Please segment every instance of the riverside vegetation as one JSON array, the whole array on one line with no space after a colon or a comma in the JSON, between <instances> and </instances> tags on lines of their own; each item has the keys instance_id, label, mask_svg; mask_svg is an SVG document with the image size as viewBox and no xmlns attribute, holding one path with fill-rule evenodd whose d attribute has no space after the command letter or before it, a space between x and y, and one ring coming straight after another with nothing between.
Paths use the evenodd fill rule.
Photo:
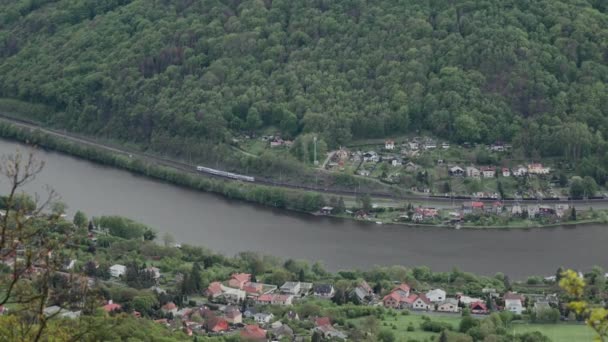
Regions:
<instances>
[{"instance_id":1,"label":"riverside vegetation","mask_svg":"<svg viewBox=\"0 0 608 342\"><path fill-rule=\"evenodd\" d=\"M85 213L78 211L70 220L63 214L66 208L52 192L40 201L22 193L21 188L41 171L44 165L31 156L12 155L5 157L0 169L9 189L1 198L2 218L0 222L1 252L0 283L0 337L7 341L118 341L126 339L137 341L230 341L249 340L239 324L231 324L224 334L213 333L212 325L221 315L221 303L206 290L216 282L247 271L254 281L279 286L290 281L332 285L336 289L330 300L303 295L291 305L260 305L257 300L239 300L236 309L270 313L305 341L333 340L318 333L319 319L330 320L333 329L344 331L352 341L496 341L547 342L552 326L561 328L563 338L593 338L595 330L599 336L606 336L606 310L602 307L607 288L604 271L598 266L584 274L558 269L554 278L531 277L523 282L511 281L507 275L478 276L455 269L450 272L438 273L424 267L376 267L367 271L327 272L320 263L311 264L297 260L285 260L249 252L227 257L196 246L174 244L173 238L167 234L162 236L162 244L154 243L158 236L155 230L125 218L105 216L88 219ZM419 292L442 287L449 295L480 296L491 310L499 310L501 303L493 294L511 291L526 294L526 312L518 315L503 311L475 318L468 312L443 316L419 316L415 311L387 309L374 305L374 298L393 292L395 282L408 284ZM542 298L551 293L556 293L549 306L541 310L532 309L532 298ZM365 281L372 292L362 300L352 292ZM579 324L558 324L560 315L572 321L586 322L593 330ZM119 264L126 265L121 275L114 273ZM254 325L250 318L244 318L247 328ZM277 331L268 329L269 336Z\"/></svg>"}]
</instances>

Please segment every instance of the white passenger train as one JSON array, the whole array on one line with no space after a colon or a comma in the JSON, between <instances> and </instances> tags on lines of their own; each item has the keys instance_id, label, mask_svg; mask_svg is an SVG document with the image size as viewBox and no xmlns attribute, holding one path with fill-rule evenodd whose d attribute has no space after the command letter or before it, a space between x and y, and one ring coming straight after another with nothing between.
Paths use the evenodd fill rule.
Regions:
<instances>
[{"instance_id":1,"label":"white passenger train","mask_svg":"<svg viewBox=\"0 0 608 342\"><path fill-rule=\"evenodd\" d=\"M219 170L214 169L201 166L196 166L197 171L214 175L227 178L246 181L250 182L254 182L255 178L251 176L247 176Z\"/></svg>"}]
</instances>

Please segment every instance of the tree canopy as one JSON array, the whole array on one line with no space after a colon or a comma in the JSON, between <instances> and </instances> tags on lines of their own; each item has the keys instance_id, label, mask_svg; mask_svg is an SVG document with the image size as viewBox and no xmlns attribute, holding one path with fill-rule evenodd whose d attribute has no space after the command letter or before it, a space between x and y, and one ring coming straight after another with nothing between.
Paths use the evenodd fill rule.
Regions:
<instances>
[{"instance_id":1,"label":"tree canopy","mask_svg":"<svg viewBox=\"0 0 608 342\"><path fill-rule=\"evenodd\" d=\"M0 96L45 105L49 110L34 110L30 113L38 119L79 132L137 142L160 149L167 146L175 149L226 142L239 132L273 126L285 136L294 137L302 133L315 133L330 146L347 143L354 138L376 137L423 130L457 141L488 142L499 140L515 141L528 152L581 158L602 147L608 127L608 6L606 1L590 0L509 0L449 1L385 0L370 2L358 0L212 0L196 1L114 0L110 1L24 0L0 2Z\"/></svg>"}]
</instances>

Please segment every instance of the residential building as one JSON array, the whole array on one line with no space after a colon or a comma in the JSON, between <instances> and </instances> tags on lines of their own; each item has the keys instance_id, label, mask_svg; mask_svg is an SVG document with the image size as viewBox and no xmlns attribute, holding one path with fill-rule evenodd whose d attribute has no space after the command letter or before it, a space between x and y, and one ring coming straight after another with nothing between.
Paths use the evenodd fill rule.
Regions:
<instances>
[{"instance_id":1,"label":"residential building","mask_svg":"<svg viewBox=\"0 0 608 342\"><path fill-rule=\"evenodd\" d=\"M395 142L392 140L386 140L385 143L385 149L388 150L394 150L395 148Z\"/></svg>"},{"instance_id":2,"label":"residential building","mask_svg":"<svg viewBox=\"0 0 608 342\"><path fill-rule=\"evenodd\" d=\"M437 302L443 302L446 298L446 293L444 290L440 289L435 289L431 290L426 293L426 297L432 302L436 303Z\"/></svg>"},{"instance_id":3,"label":"residential building","mask_svg":"<svg viewBox=\"0 0 608 342\"><path fill-rule=\"evenodd\" d=\"M432 302L427 298L425 294L419 294L412 304L411 303L411 308L414 310L424 310L428 311L434 309L434 306Z\"/></svg>"},{"instance_id":4,"label":"residential building","mask_svg":"<svg viewBox=\"0 0 608 342\"><path fill-rule=\"evenodd\" d=\"M332 298L335 292L334 287L330 284L318 284L314 286L313 291L314 295L319 297L326 298Z\"/></svg>"},{"instance_id":5,"label":"residential building","mask_svg":"<svg viewBox=\"0 0 608 342\"><path fill-rule=\"evenodd\" d=\"M104 311L109 313L114 311L118 311L122 309L122 306L119 304L114 304L112 300L108 300L107 304L102 307L102 308Z\"/></svg>"},{"instance_id":6,"label":"residential building","mask_svg":"<svg viewBox=\"0 0 608 342\"><path fill-rule=\"evenodd\" d=\"M505 294L504 298L505 304L505 310L509 311L516 314L520 314L524 311L523 303L525 299L522 295L510 292Z\"/></svg>"},{"instance_id":7,"label":"residential building","mask_svg":"<svg viewBox=\"0 0 608 342\"><path fill-rule=\"evenodd\" d=\"M519 203L515 203L511 208L511 215L521 215L523 212L521 205Z\"/></svg>"},{"instance_id":8,"label":"residential building","mask_svg":"<svg viewBox=\"0 0 608 342\"><path fill-rule=\"evenodd\" d=\"M443 142L441 146L442 148L443 149L448 149L450 148L450 144L449 144L445 142L444 143Z\"/></svg>"},{"instance_id":9,"label":"residential building","mask_svg":"<svg viewBox=\"0 0 608 342\"><path fill-rule=\"evenodd\" d=\"M465 305L469 305L473 303L479 302L483 302L483 300L479 298L476 298L467 296L460 294L456 296L458 300Z\"/></svg>"},{"instance_id":10,"label":"residential building","mask_svg":"<svg viewBox=\"0 0 608 342\"><path fill-rule=\"evenodd\" d=\"M274 316L272 313L258 313L253 316L253 317L256 323L261 324L268 324L273 320Z\"/></svg>"},{"instance_id":11,"label":"residential building","mask_svg":"<svg viewBox=\"0 0 608 342\"><path fill-rule=\"evenodd\" d=\"M338 330L332 326L330 325L324 325L317 327L313 328L313 331L316 331L321 333L325 339L339 339L346 340L348 336L344 333Z\"/></svg>"},{"instance_id":12,"label":"residential building","mask_svg":"<svg viewBox=\"0 0 608 342\"><path fill-rule=\"evenodd\" d=\"M211 316L206 320L205 325L208 332L214 333L218 333L222 332L229 331L229 324L227 320L226 319L221 317Z\"/></svg>"},{"instance_id":13,"label":"residential building","mask_svg":"<svg viewBox=\"0 0 608 342\"><path fill-rule=\"evenodd\" d=\"M373 151L368 151L370 152L365 152L363 155L363 161L366 162L379 162L380 158L378 154L377 153Z\"/></svg>"},{"instance_id":14,"label":"residential building","mask_svg":"<svg viewBox=\"0 0 608 342\"><path fill-rule=\"evenodd\" d=\"M285 282L280 288L281 293L296 295L300 293L301 286L300 282Z\"/></svg>"},{"instance_id":15,"label":"residential building","mask_svg":"<svg viewBox=\"0 0 608 342\"><path fill-rule=\"evenodd\" d=\"M263 293L264 289L264 285L260 283L256 283L250 282L243 287L243 291L245 291L248 296L257 296Z\"/></svg>"},{"instance_id":16,"label":"residential building","mask_svg":"<svg viewBox=\"0 0 608 342\"><path fill-rule=\"evenodd\" d=\"M550 173L550 168L546 167L539 163L528 164L528 173L531 174L541 175L545 175Z\"/></svg>"},{"instance_id":17,"label":"residential building","mask_svg":"<svg viewBox=\"0 0 608 342\"><path fill-rule=\"evenodd\" d=\"M293 341L294 335L294 331L286 324L281 324L279 327L273 328L271 332L274 339L279 341L284 340Z\"/></svg>"},{"instance_id":18,"label":"residential building","mask_svg":"<svg viewBox=\"0 0 608 342\"><path fill-rule=\"evenodd\" d=\"M465 202L462 204L462 208L463 214L467 214L480 213L484 211L484 202L474 201L472 202Z\"/></svg>"},{"instance_id":19,"label":"residential building","mask_svg":"<svg viewBox=\"0 0 608 342\"><path fill-rule=\"evenodd\" d=\"M420 166L416 164L411 161L409 161L403 166L405 166L405 170L408 172L412 172L417 171L420 167Z\"/></svg>"},{"instance_id":20,"label":"residential building","mask_svg":"<svg viewBox=\"0 0 608 342\"><path fill-rule=\"evenodd\" d=\"M528 170L526 167L522 166L518 166L512 170L512 174L517 177L522 177L528 174Z\"/></svg>"},{"instance_id":21,"label":"residential building","mask_svg":"<svg viewBox=\"0 0 608 342\"><path fill-rule=\"evenodd\" d=\"M114 264L116 265L113 265L109 268L111 276L116 278L121 277L126 273L126 266L118 264Z\"/></svg>"},{"instance_id":22,"label":"residential building","mask_svg":"<svg viewBox=\"0 0 608 342\"><path fill-rule=\"evenodd\" d=\"M450 168L449 169L448 171L450 176L458 177L462 177L465 173L465 170L458 166L454 166Z\"/></svg>"},{"instance_id":23,"label":"residential building","mask_svg":"<svg viewBox=\"0 0 608 342\"><path fill-rule=\"evenodd\" d=\"M231 276L231 278L228 282L228 286L232 288L241 289L241 290L244 288L245 284L249 283L251 280L251 274L241 273L236 273Z\"/></svg>"},{"instance_id":24,"label":"residential building","mask_svg":"<svg viewBox=\"0 0 608 342\"><path fill-rule=\"evenodd\" d=\"M481 174L480 170L474 167L469 167L466 167L465 172L466 176L472 178L480 178Z\"/></svg>"},{"instance_id":25,"label":"residential building","mask_svg":"<svg viewBox=\"0 0 608 342\"><path fill-rule=\"evenodd\" d=\"M177 305L172 302L169 302L167 303L161 307L161 311L165 314L167 314L172 313L170 314L176 315L178 311Z\"/></svg>"},{"instance_id":26,"label":"residential building","mask_svg":"<svg viewBox=\"0 0 608 342\"><path fill-rule=\"evenodd\" d=\"M266 330L262 329L257 325L246 325L245 327L240 333L241 338L246 341L266 341Z\"/></svg>"},{"instance_id":27,"label":"residential building","mask_svg":"<svg viewBox=\"0 0 608 342\"><path fill-rule=\"evenodd\" d=\"M510 169L505 167L506 168L502 168L502 176L505 177L510 177L511 174Z\"/></svg>"},{"instance_id":28,"label":"residential building","mask_svg":"<svg viewBox=\"0 0 608 342\"><path fill-rule=\"evenodd\" d=\"M489 311L485 303L481 301L479 301L470 304L471 313L476 314L485 314L489 313Z\"/></svg>"},{"instance_id":29,"label":"residential building","mask_svg":"<svg viewBox=\"0 0 608 342\"><path fill-rule=\"evenodd\" d=\"M207 297L212 297L210 298L214 299L218 297L223 293L222 289L223 285L219 282L212 282L208 287L205 293Z\"/></svg>"},{"instance_id":30,"label":"residential building","mask_svg":"<svg viewBox=\"0 0 608 342\"><path fill-rule=\"evenodd\" d=\"M236 307L230 307L225 310L225 318L228 323L234 324L238 324L242 323L242 314L240 310Z\"/></svg>"},{"instance_id":31,"label":"residential building","mask_svg":"<svg viewBox=\"0 0 608 342\"><path fill-rule=\"evenodd\" d=\"M328 206L326 206L320 209L320 213L323 215L331 215L334 209L335 208Z\"/></svg>"},{"instance_id":32,"label":"residential building","mask_svg":"<svg viewBox=\"0 0 608 342\"><path fill-rule=\"evenodd\" d=\"M246 298L246 292L242 290L229 287L222 286L222 291L223 291L222 295L225 300L229 303L235 304L238 303Z\"/></svg>"},{"instance_id":33,"label":"residential building","mask_svg":"<svg viewBox=\"0 0 608 342\"><path fill-rule=\"evenodd\" d=\"M494 167L481 167L480 170L481 174L483 178L494 178L496 174L496 168Z\"/></svg>"},{"instance_id":34,"label":"residential building","mask_svg":"<svg viewBox=\"0 0 608 342\"><path fill-rule=\"evenodd\" d=\"M458 305L458 300L453 298L446 298L445 300L437 305L437 310L438 312L442 312L455 313L460 312L460 308Z\"/></svg>"}]
</instances>

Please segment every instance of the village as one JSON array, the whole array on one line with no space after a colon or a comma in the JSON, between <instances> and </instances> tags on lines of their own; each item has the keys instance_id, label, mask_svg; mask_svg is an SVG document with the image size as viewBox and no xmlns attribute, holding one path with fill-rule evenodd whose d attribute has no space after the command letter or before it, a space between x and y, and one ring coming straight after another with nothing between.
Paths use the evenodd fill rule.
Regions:
<instances>
[{"instance_id":1,"label":"village","mask_svg":"<svg viewBox=\"0 0 608 342\"><path fill-rule=\"evenodd\" d=\"M182 330L189 336L237 335L248 341L306 341L305 337L315 333L325 339L348 340L348 334L344 326L332 321L331 317L311 315L304 317L299 316L303 304L324 301L331 302L337 291L332 283L315 283L295 281L287 281L280 287L255 281L255 275L244 273L234 273L227 280L211 282L204 292L204 298L200 301L190 301L179 306L170 300L161 306L160 312L163 318L156 318L154 322L174 330ZM387 292L378 293L364 280L360 280L346 295L354 305L401 311L413 314L435 314L459 317L465 311L479 318L494 312L507 311L520 318L523 313L541 315L557 309L561 304L557 294L526 294L511 292L499 293L494 288L482 288L478 296L469 296L459 292L449 294L441 288L415 289L407 283L399 283ZM107 313L112 314L124 311L122 304L109 300L100 308ZM79 312L65 311L58 307L48 307L45 311L48 315L60 312L64 318L78 318ZM126 266L117 264L110 267L112 278L118 281L125 276ZM163 277L157 267L150 268L157 281ZM555 282L555 277L546 277L544 282ZM158 287L154 287L160 296L164 291ZM139 312L133 310L132 315L142 317Z\"/></svg>"}]
</instances>

